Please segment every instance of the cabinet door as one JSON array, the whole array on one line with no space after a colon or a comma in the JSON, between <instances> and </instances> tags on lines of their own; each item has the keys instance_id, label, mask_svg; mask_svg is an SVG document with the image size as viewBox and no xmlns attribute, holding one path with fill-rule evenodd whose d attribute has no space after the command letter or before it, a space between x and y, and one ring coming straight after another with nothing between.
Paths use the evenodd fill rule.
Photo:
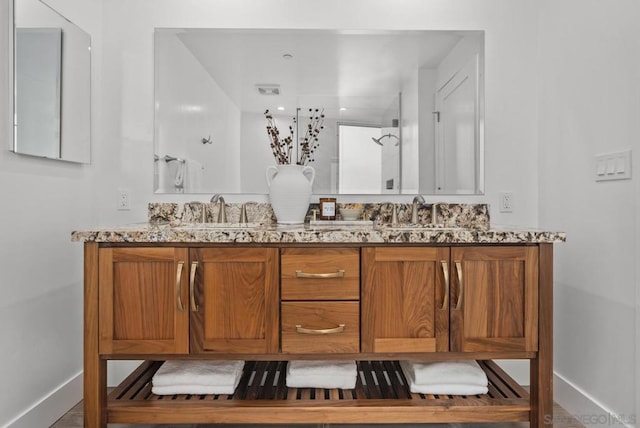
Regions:
<instances>
[{"instance_id":1,"label":"cabinet door","mask_svg":"<svg viewBox=\"0 0 640 428\"><path fill-rule=\"evenodd\" d=\"M278 271L278 250L274 248L191 248L191 303L191 351L195 353L274 353L278 351L279 312Z\"/></svg>"},{"instance_id":2,"label":"cabinet door","mask_svg":"<svg viewBox=\"0 0 640 428\"><path fill-rule=\"evenodd\" d=\"M451 250L452 267L451 324L451 350L460 352L505 351L537 351L538 291L538 248L534 246L502 246L500 247L456 247Z\"/></svg>"},{"instance_id":3,"label":"cabinet door","mask_svg":"<svg viewBox=\"0 0 640 428\"><path fill-rule=\"evenodd\" d=\"M423 352L448 351L449 306L448 301L448 271L449 249L438 247L385 247L363 248L362 257L362 320L361 331L363 352Z\"/></svg>"},{"instance_id":4,"label":"cabinet door","mask_svg":"<svg viewBox=\"0 0 640 428\"><path fill-rule=\"evenodd\" d=\"M186 266L188 254L186 249L160 247L154 248L101 248L99 254L99 330L100 334L99 349L101 354L175 354L188 353L188 314L186 307L188 295Z\"/></svg>"}]
</instances>

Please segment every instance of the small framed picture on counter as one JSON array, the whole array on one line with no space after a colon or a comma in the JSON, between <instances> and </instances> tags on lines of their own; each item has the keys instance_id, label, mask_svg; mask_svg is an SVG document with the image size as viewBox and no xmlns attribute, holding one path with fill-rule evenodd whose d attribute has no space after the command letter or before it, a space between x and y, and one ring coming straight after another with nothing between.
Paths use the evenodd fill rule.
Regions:
<instances>
[{"instance_id":1,"label":"small framed picture on counter","mask_svg":"<svg viewBox=\"0 0 640 428\"><path fill-rule=\"evenodd\" d=\"M336 198L320 198L319 203L320 207L320 214L319 218L322 220L336 220L336 215L337 209Z\"/></svg>"}]
</instances>

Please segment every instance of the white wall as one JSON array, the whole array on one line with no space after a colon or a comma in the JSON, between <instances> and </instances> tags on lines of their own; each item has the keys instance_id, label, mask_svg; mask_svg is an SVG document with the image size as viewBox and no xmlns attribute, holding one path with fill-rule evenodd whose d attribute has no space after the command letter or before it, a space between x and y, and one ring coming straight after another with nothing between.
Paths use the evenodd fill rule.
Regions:
<instances>
[{"instance_id":1,"label":"white wall","mask_svg":"<svg viewBox=\"0 0 640 428\"><path fill-rule=\"evenodd\" d=\"M71 230L97 224L92 206L94 199L92 167L17 155L8 151L11 139L11 107L8 102L11 86L9 78L10 28L9 1L3 0L0 4L0 110L1 147L0 154L0 187L2 244L0 248L0 270L2 274L0 309L0 335L2 342L0 377L3 386L0 390L0 427L16 419L50 394L60 388L63 397L57 409L43 417L27 415L13 426L47 426L65 410L80 399L77 390L68 392L67 381L76 380L82 369L82 246L69 241ZM54 5L69 18L91 33L100 33L100 2L96 0L51 0ZM94 86L94 118L99 117L100 89ZM100 80L99 59L94 62L93 79ZM94 119L94 137L99 131L98 121ZM93 38L94 46L99 46L99 36Z\"/></svg>"},{"instance_id":2,"label":"white wall","mask_svg":"<svg viewBox=\"0 0 640 428\"><path fill-rule=\"evenodd\" d=\"M555 267L555 367L557 374L614 413L628 418L637 414L636 387L638 360L636 327L639 253L638 247L638 168L632 181L594 182L594 154L633 148L636 162L640 152L640 37L640 3L634 0L609 2L574 0L546 0L540 3L538 64L539 82L539 141L540 225L545 228L565 230L568 236L567 243L556 246Z\"/></svg>"}]
</instances>

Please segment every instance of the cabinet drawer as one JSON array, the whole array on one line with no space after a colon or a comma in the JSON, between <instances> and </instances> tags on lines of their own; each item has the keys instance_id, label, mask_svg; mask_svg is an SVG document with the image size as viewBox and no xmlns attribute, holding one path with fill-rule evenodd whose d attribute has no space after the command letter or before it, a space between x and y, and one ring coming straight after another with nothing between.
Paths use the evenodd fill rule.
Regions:
<instances>
[{"instance_id":1,"label":"cabinet drawer","mask_svg":"<svg viewBox=\"0 0 640 428\"><path fill-rule=\"evenodd\" d=\"M312 302L283 302L281 315L282 321L282 327L281 336L283 353L310 353L314 352L333 353L344 353L359 352L359 302L322 302L314 301Z\"/></svg>"},{"instance_id":2,"label":"cabinet drawer","mask_svg":"<svg viewBox=\"0 0 640 428\"><path fill-rule=\"evenodd\" d=\"M359 248L343 248L339 249L325 248L287 248L282 250L281 259L281 300L358 300L360 292L360 263Z\"/></svg>"}]
</instances>

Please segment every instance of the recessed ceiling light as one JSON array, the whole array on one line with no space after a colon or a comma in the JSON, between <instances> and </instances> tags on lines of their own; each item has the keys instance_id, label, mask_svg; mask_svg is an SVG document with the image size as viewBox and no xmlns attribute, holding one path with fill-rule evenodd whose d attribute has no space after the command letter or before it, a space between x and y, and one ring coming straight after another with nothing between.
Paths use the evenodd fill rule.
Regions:
<instances>
[{"instance_id":1,"label":"recessed ceiling light","mask_svg":"<svg viewBox=\"0 0 640 428\"><path fill-rule=\"evenodd\" d=\"M278 106L277 109L277 110L282 111L286 110L284 109L286 108L282 106Z\"/></svg>"},{"instance_id":2,"label":"recessed ceiling light","mask_svg":"<svg viewBox=\"0 0 640 428\"><path fill-rule=\"evenodd\" d=\"M345 111L348 109L345 107L340 107L339 111L340 110L341 111Z\"/></svg>"}]
</instances>

